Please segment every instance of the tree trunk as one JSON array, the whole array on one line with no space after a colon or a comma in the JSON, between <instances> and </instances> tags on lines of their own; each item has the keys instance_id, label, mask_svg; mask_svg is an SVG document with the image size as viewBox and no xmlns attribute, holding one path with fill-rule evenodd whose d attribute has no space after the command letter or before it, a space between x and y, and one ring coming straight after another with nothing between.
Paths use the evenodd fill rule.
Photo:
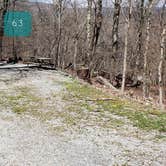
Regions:
<instances>
[{"instance_id":1,"label":"tree trunk","mask_svg":"<svg viewBox=\"0 0 166 166\"><path fill-rule=\"evenodd\" d=\"M117 54L115 53L118 51L119 41L118 43L119 34L118 36L119 30L119 19L121 7L121 0L115 0L114 5L114 9L113 22L112 37L112 43L113 53Z\"/></svg>"},{"instance_id":2,"label":"tree trunk","mask_svg":"<svg viewBox=\"0 0 166 166\"><path fill-rule=\"evenodd\" d=\"M158 69L158 73L159 79L158 77L159 83L159 100L160 108L163 109L164 109L164 101L165 95L163 87L164 86L164 82L163 78L164 74L164 70L166 59L166 23L164 19L166 0L165 0L163 4L163 5L160 18L161 35L161 46L160 59Z\"/></svg>"},{"instance_id":3,"label":"tree trunk","mask_svg":"<svg viewBox=\"0 0 166 166\"><path fill-rule=\"evenodd\" d=\"M148 53L150 38L150 19L148 19L148 22L146 30L147 35L146 40L145 50L144 57L144 66L143 81L144 79L143 84L143 94L144 98L148 98L149 96L149 84L148 69Z\"/></svg>"},{"instance_id":4,"label":"tree trunk","mask_svg":"<svg viewBox=\"0 0 166 166\"><path fill-rule=\"evenodd\" d=\"M165 53L166 55L165 48L166 32L166 28L164 27L161 37L161 52L159 65L158 69L159 81L159 102L161 109L164 109L164 105L163 102L164 98L163 83L163 69L166 56Z\"/></svg>"},{"instance_id":5,"label":"tree trunk","mask_svg":"<svg viewBox=\"0 0 166 166\"><path fill-rule=\"evenodd\" d=\"M138 35L137 51L136 64L136 73L142 69L142 65L141 61L143 54L143 37L144 21L144 6L145 0L141 0L141 1L139 0L139 20Z\"/></svg>"},{"instance_id":6,"label":"tree trunk","mask_svg":"<svg viewBox=\"0 0 166 166\"><path fill-rule=\"evenodd\" d=\"M120 17L121 4L122 0L115 0L114 5L113 23L112 34L112 54L110 58L110 78L111 82L113 77L114 77L115 68L116 66L115 62L117 53L119 46L119 40L118 42L119 34L119 18L120 20L119 15Z\"/></svg>"},{"instance_id":7,"label":"tree trunk","mask_svg":"<svg viewBox=\"0 0 166 166\"><path fill-rule=\"evenodd\" d=\"M128 47L128 40L130 28L130 24L132 11L132 5L131 0L128 0L129 8L128 18L126 20L126 27L125 42L124 54L123 63L123 69L122 84L121 91L122 95L124 93L125 85L126 75L127 65L127 61Z\"/></svg>"},{"instance_id":8,"label":"tree trunk","mask_svg":"<svg viewBox=\"0 0 166 166\"><path fill-rule=\"evenodd\" d=\"M0 15L1 19L0 28L0 61L2 58L2 50L3 52L2 48L3 36L4 31L3 28L3 13L1 13L1 17Z\"/></svg>"},{"instance_id":9,"label":"tree trunk","mask_svg":"<svg viewBox=\"0 0 166 166\"><path fill-rule=\"evenodd\" d=\"M16 37L13 37L13 51L14 63L17 63L18 61L16 47ZM15 10L15 5L16 7L15 2L15 1L13 1L13 13Z\"/></svg>"},{"instance_id":10,"label":"tree trunk","mask_svg":"<svg viewBox=\"0 0 166 166\"><path fill-rule=\"evenodd\" d=\"M78 17L77 8L77 4L76 0L74 0L73 5L74 14L75 22L78 28L78 30L75 35L74 40L74 49L73 64L73 68L76 72L77 66L77 61L78 47L79 34L80 26L79 28Z\"/></svg>"},{"instance_id":11,"label":"tree trunk","mask_svg":"<svg viewBox=\"0 0 166 166\"><path fill-rule=\"evenodd\" d=\"M87 15L87 48L88 46L87 51L87 55L85 61L86 68L87 67L89 67L90 59L92 52L92 0L88 0Z\"/></svg>"},{"instance_id":12,"label":"tree trunk","mask_svg":"<svg viewBox=\"0 0 166 166\"><path fill-rule=\"evenodd\" d=\"M90 78L92 77L94 69L94 61L96 50L97 45L99 37L102 24L102 0L97 0L95 10L95 19L94 23L95 21L93 28L92 43L92 52L91 56L92 56L90 60L90 67L89 65L90 73Z\"/></svg>"},{"instance_id":13,"label":"tree trunk","mask_svg":"<svg viewBox=\"0 0 166 166\"><path fill-rule=\"evenodd\" d=\"M150 40L150 35L151 19L151 11L153 0L149 0L149 4L147 10L147 16L146 14L147 19L146 32L145 50L144 57L144 62L143 77L143 96L144 98L148 98L149 96L150 84L149 75L148 60L149 62L148 57L149 46Z\"/></svg>"},{"instance_id":14,"label":"tree trunk","mask_svg":"<svg viewBox=\"0 0 166 166\"><path fill-rule=\"evenodd\" d=\"M78 49L78 39L76 38L74 42L74 52L73 65L74 70L76 70L77 64L76 62Z\"/></svg>"},{"instance_id":15,"label":"tree trunk","mask_svg":"<svg viewBox=\"0 0 166 166\"><path fill-rule=\"evenodd\" d=\"M9 0L3 0L3 2L1 2L0 7L0 59L2 59L2 44L3 40L4 28L4 24L3 20L8 8L9 4Z\"/></svg>"},{"instance_id":16,"label":"tree trunk","mask_svg":"<svg viewBox=\"0 0 166 166\"><path fill-rule=\"evenodd\" d=\"M60 59L61 47L61 35L62 31L61 24L62 10L62 0L59 0L58 3L58 11L59 9L58 18L58 39L57 54L56 63L55 63L57 67L60 67L61 63L60 65L61 61Z\"/></svg>"},{"instance_id":17,"label":"tree trunk","mask_svg":"<svg viewBox=\"0 0 166 166\"><path fill-rule=\"evenodd\" d=\"M92 0L88 1L88 6L87 23L87 32L88 48L88 64L87 62L89 69L89 78L91 78L93 74L94 66L94 60L96 51L96 47L98 42L99 37L102 23L102 0L97 0L94 10L95 10L95 14L94 23L92 26Z\"/></svg>"}]
</instances>

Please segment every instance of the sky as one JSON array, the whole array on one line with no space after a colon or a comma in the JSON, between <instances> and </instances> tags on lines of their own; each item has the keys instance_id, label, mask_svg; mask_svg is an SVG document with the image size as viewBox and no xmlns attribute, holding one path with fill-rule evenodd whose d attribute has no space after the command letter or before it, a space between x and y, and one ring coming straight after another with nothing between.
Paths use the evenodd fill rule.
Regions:
<instances>
[{"instance_id":1,"label":"sky","mask_svg":"<svg viewBox=\"0 0 166 166\"><path fill-rule=\"evenodd\" d=\"M28 1L37 2L50 3L52 3L52 0L30 0Z\"/></svg>"}]
</instances>

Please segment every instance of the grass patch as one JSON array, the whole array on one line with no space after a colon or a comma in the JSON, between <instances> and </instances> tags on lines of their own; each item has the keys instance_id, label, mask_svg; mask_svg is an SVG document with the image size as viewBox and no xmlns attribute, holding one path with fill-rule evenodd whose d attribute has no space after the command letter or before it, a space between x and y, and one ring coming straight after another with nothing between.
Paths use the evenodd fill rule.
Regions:
<instances>
[{"instance_id":1,"label":"grass patch","mask_svg":"<svg viewBox=\"0 0 166 166\"><path fill-rule=\"evenodd\" d=\"M68 82L64 84L68 92L72 92L70 93L74 96L73 97L80 99L94 99L100 97L108 97L108 95L99 90L95 90L97 89L90 86L87 84L88 85L83 85L79 83L75 80L72 82Z\"/></svg>"},{"instance_id":2,"label":"grass patch","mask_svg":"<svg viewBox=\"0 0 166 166\"><path fill-rule=\"evenodd\" d=\"M65 105L64 111L58 112L55 105L47 105L46 101L44 106L42 102L43 98L36 96L33 88L27 87L15 87L15 92L7 93L3 90L0 94L0 106L2 107L10 108L13 112L18 114L22 114L26 112L42 121L46 121L53 120L58 118L67 126L73 126L78 125L82 123L93 125L99 125L103 127L118 127L124 125L123 118L117 119L116 120L116 116L121 117L125 117L131 121L133 125L139 128L146 130L157 130L162 132L166 132L166 113L155 110L149 107L146 107L133 102L134 101L125 100L115 97L115 101L103 101L89 102L85 100L88 99L105 98L109 97L113 98L114 97L109 95L88 85L83 85L74 80L70 82L65 82L64 85L66 88L67 92L64 93L62 98L65 102L66 106ZM52 94L52 98L56 98L57 94ZM115 118L110 115L116 115ZM47 111L42 111L45 109Z\"/></svg>"},{"instance_id":3,"label":"grass patch","mask_svg":"<svg viewBox=\"0 0 166 166\"><path fill-rule=\"evenodd\" d=\"M31 88L27 87L16 87L14 90L16 91L11 93L4 93L0 95L0 104L2 107L9 108L15 113L20 114L37 108L40 104L39 104L41 100L39 97L35 96L32 92L33 90Z\"/></svg>"},{"instance_id":4,"label":"grass patch","mask_svg":"<svg viewBox=\"0 0 166 166\"><path fill-rule=\"evenodd\" d=\"M103 112L108 112L115 115L125 117L131 121L133 125L139 128L146 130L157 130L162 132L166 132L166 112L162 112L158 110L155 110L149 107L143 106L139 104L132 101L127 100L123 100L119 98L114 97L116 101L98 101L94 103L98 106L98 111L102 113ZM66 83L65 85L68 92L68 94L64 96L64 99L69 100L73 97L73 101L77 101L73 104L77 105L78 109L83 107L89 111L94 111L96 108L86 101L86 99L93 99L107 97L112 97L88 85L83 85L79 83L76 81L72 82L74 83ZM118 126L118 124L123 124L121 120L120 120L116 122Z\"/></svg>"},{"instance_id":5,"label":"grass patch","mask_svg":"<svg viewBox=\"0 0 166 166\"><path fill-rule=\"evenodd\" d=\"M157 111L155 110L149 110L145 108L143 109L138 108L133 106L133 105L130 107L124 102L120 100L119 101L113 102L112 101L108 102L100 102L97 104L102 105L102 106L105 111L108 111L114 114L119 116L123 116L127 117L131 122L132 120L133 125L142 129L147 130L156 130L166 132L166 113Z\"/></svg>"},{"instance_id":6,"label":"grass patch","mask_svg":"<svg viewBox=\"0 0 166 166\"><path fill-rule=\"evenodd\" d=\"M14 113L21 114L25 112L26 110L27 112L27 107L23 106L13 106L12 110Z\"/></svg>"}]
</instances>

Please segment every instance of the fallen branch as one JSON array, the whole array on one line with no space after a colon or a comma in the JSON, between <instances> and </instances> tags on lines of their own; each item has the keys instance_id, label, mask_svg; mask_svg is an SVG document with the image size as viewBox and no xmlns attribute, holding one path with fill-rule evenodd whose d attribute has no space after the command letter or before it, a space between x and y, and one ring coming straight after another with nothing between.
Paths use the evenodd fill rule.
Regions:
<instances>
[{"instance_id":1,"label":"fallen branch","mask_svg":"<svg viewBox=\"0 0 166 166\"><path fill-rule=\"evenodd\" d=\"M87 99L84 101L109 101L110 100L115 101L115 99L111 98L100 98L96 99Z\"/></svg>"},{"instance_id":2,"label":"fallen branch","mask_svg":"<svg viewBox=\"0 0 166 166\"><path fill-rule=\"evenodd\" d=\"M90 99L81 99L81 98L78 100L76 101L82 101L80 102L85 101L111 101L109 100L113 101L116 101L116 99L110 98L104 98ZM64 101L68 100L67 101L75 102L75 100L71 99L65 99Z\"/></svg>"},{"instance_id":3,"label":"fallen branch","mask_svg":"<svg viewBox=\"0 0 166 166\"><path fill-rule=\"evenodd\" d=\"M108 80L100 76L98 76L97 78L96 76L96 81L102 85L106 86L108 88L112 89L114 91L118 92L119 90L114 87Z\"/></svg>"}]
</instances>

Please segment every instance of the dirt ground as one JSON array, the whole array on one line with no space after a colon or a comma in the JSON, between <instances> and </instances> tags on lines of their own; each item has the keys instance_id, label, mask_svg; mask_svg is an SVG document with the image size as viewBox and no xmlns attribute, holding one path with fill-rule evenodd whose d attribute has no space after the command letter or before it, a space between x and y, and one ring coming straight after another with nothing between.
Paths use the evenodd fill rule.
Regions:
<instances>
[{"instance_id":1,"label":"dirt ground","mask_svg":"<svg viewBox=\"0 0 166 166\"><path fill-rule=\"evenodd\" d=\"M98 111L89 111L88 108L84 110L80 109L77 113L68 107L69 101L65 100L65 96L68 96L70 92L68 92L65 85L74 82L74 79L62 72L56 71L51 71L32 69L20 70L17 69L13 70L0 70L0 166L111 166L115 165L148 166L166 166L166 143L165 139L160 139L156 137L161 134L157 131L144 131L132 126L127 119L108 113L104 115L99 114ZM108 116L112 124L112 127L102 127L100 124L106 123ZM123 120L124 124L122 125L117 125L118 120ZM74 99L71 98L70 105L75 103ZM76 116L77 122L73 121ZM162 133L163 138L166 133Z\"/></svg>"}]
</instances>

